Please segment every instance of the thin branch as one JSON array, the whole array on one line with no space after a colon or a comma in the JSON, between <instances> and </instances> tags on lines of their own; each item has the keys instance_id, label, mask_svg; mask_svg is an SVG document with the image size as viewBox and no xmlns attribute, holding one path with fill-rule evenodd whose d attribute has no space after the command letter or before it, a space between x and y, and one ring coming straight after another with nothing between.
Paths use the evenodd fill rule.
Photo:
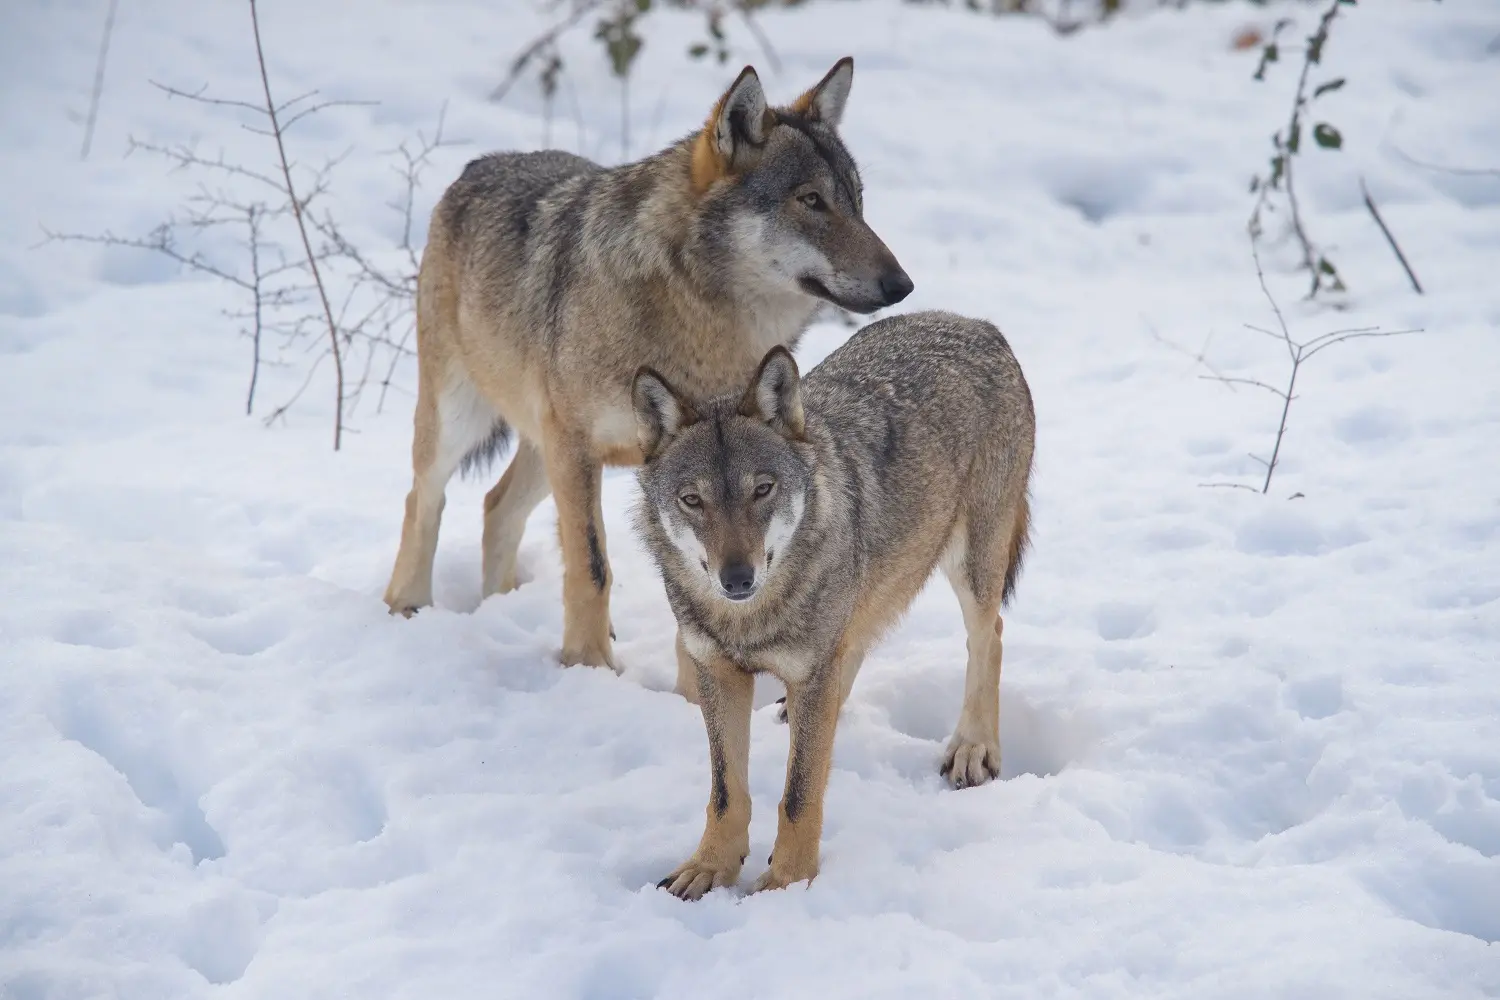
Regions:
<instances>
[{"instance_id":1,"label":"thin branch","mask_svg":"<svg viewBox=\"0 0 1500 1000\"><path fill-rule=\"evenodd\" d=\"M86 160L89 155L103 89L107 56L110 44L118 4L118 0L109 0L104 30L97 59L85 132L80 158Z\"/></svg>"},{"instance_id":2,"label":"thin branch","mask_svg":"<svg viewBox=\"0 0 1500 1000\"><path fill-rule=\"evenodd\" d=\"M751 9L745 6L741 6L739 11L748 29L765 55L774 73L779 75L782 70L782 63L768 36L764 32L755 18Z\"/></svg>"},{"instance_id":3,"label":"thin branch","mask_svg":"<svg viewBox=\"0 0 1500 1000\"><path fill-rule=\"evenodd\" d=\"M1209 371L1214 377L1222 374L1208 362L1206 355L1213 336L1212 332L1206 337L1201 349L1195 353L1178 343L1167 338L1161 334L1150 320L1143 316L1142 319L1153 339L1165 346L1188 357ZM1231 391L1237 391L1231 386Z\"/></svg>"},{"instance_id":4,"label":"thin branch","mask_svg":"<svg viewBox=\"0 0 1500 1000\"><path fill-rule=\"evenodd\" d=\"M207 83L192 93L151 79L147 81L164 92L170 97L177 97L200 103L217 106L232 107L252 112L267 117L267 109L251 102L232 99L217 98L206 96Z\"/></svg>"},{"instance_id":5,"label":"thin branch","mask_svg":"<svg viewBox=\"0 0 1500 1000\"><path fill-rule=\"evenodd\" d=\"M293 395L264 418L264 424L269 427L277 420L284 419L285 415L307 390L323 358L328 356L330 352L326 349L317 356L309 366L303 381Z\"/></svg>"},{"instance_id":6,"label":"thin branch","mask_svg":"<svg viewBox=\"0 0 1500 1000\"><path fill-rule=\"evenodd\" d=\"M1253 379L1215 375L1198 375L1198 379L1219 382L1229 386L1244 385L1261 388L1270 392L1281 398L1285 395L1282 390L1263 382Z\"/></svg>"},{"instance_id":7,"label":"thin branch","mask_svg":"<svg viewBox=\"0 0 1500 1000\"><path fill-rule=\"evenodd\" d=\"M1301 359L1305 361L1326 348L1353 339L1398 336L1424 332L1421 328L1386 331L1359 331L1347 333L1321 343L1305 351Z\"/></svg>"},{"instance_id":8,"label":"thin branch","mask_svg":"<svg viewBox=\"0 0 1500 1000\"><path fill-rule=\"evenodd\" d=\"M327 323L330 346L334 361L336 376L336 401L334 428L334 451L340 450L343 426L344 380L343 367L333 313L304 221L302 204L298 200L269 82L258 20L257 0L249 0L249 4L258 65L266 101L266 113L271 123L281 168L310 271L315 284Z\"/></svg>"},{"instance_id":9,"label":"thin branch","mask_svg":"<svg viewBox=\"0 0 1500 1000\"><path fill-rule=\"evenodd\" d=\"M1364 178L1360 177L1360 187L1365 205L1377 224L1407 275L1414 289L1419 295L1424 293L1419 282L1399 245L1381 216L1367 189Z\"/></svg>"},{"instance_id":10,"label":"thin branch","mask_svg":"<svg viewBox=\"0 0 1500 1000\"><path fill-rule=\"evenodd\" d=\"M603 5L607 0L583 0L577 3L569 16L536 38L514 57L507 75L488 97L493 102L499 102L505 97L532 59L578 23L584 16Z\"/></svg>"},{"instance_id":11,"label":"thin branch","mask_svg":"<svg viewBox=\"0 0 1500 1000\"><path fill-rule=\"evenodd\" d=\"M1439 164L1421 160L1411 156L1397 146L1390 146L1397 156L1412 165L1424 169L1461 176L1485 176L1500 177L1500 168L1483 168L1457 167Z\"/></svg>"},{"instance_id":12,"label":"thin branch","mask_svg":"<svg viewBox=\"0 0 1500 1000\"><path fill-rule=\"evenodd\" d=\"M300 111L280 124L281 132L286 132L295 123L308 116L329 108L340 107L364 107L377 106L379 102L364 100L329 100L311 106ZM251 131L259 131L250 126L244 126Z\"/></svg>"},{"instance_id":13,"label":"thin branch","mask_svg":"<svg viewBox=\"0 0 1500 1000\"><path fill-rule=\"evenodd\" d=\"M1281 309L1269 290L1264 274L1255 240L1252 237L1251 244L1252 255L1260 288L1270 305L1277 320L1282 338L1292 359L1296 361L1294 343L1291 338L1288 327Z\"/></svg>"},{"instance_id":14,"label":"thin branch","mask_svg":"<svg viewBox=\"0 0 1500 1000\"><path fill-rule=\"evenodd\" d=\"M128 141L127 155L139 149L174 161L177 170L192 167L200 167L219 171L229 175L252 180L283 193L281 182L271 176L225 160L222 150L214 160L202 157L190 146L165 147L131 137Z\"/></svg>"},{"instance_id":15,"label":"thin branch","mask_svg":"<svg viewBox=\"0 0 1500 1000\"><path fill-rule=\"evenodd\" d=\"M1246 484L1223 482L1208 482L1197 484L1199 488L1230 488L1246 490L1253 493L1260 493L1255 488Z\"/></svg>"},{"instance_id":16,"label":"thin branch","mask_svg":"<svg viewBox=\"0 0 1500 1000\"><path fill-rule=\"evenodd\" d=\"M44 229L44 242L78 242L109 246L118 246L157 252L190 269L219 278L248 291L252 289L251 283L206 261L201 254L185 254L175 248L171 240L169 223L158 227L147 239L118 237L109 232L100 235L59 233Z\"/></svg>"},{"instance_id":17,"label":"thin branch","mask_svg":"<svg viewBox=\"0 0 1500 1000\"><path fill-rule=\"evenodd\" d=\"M252 370L246 400L246 416L252 414L261 358L261 343L263 328L263 297L262 293L263 277L260 264L260 218L257 206L252 205L246 211L251 267L251 287L253 306L252 345Z\"/></svg>"}]
</instances>

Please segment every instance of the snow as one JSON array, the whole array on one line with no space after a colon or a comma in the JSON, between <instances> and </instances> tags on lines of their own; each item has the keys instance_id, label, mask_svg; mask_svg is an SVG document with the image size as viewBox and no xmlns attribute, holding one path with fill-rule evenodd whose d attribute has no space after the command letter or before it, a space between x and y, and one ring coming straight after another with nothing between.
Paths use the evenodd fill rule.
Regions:
<instances>
[{"instance_id":1,"label":"snow","mask_svg":"<svg viewBox=\"0 0 1500 1000\"><path fill-rule=\"evenodd\" d=\"M1309 223L1352 286L1347 311L1306 306L1288 246L1267 253L1268 279L1298 337L1368 324L1426 332L1335 347L1307 364L1270 495L1200 483L1258 483L1280 405L1266 393L1199 380L1198 351L1226 376L1283 380L1285 352L1241 324L1273 324L1247 251L1248 184L1287 114L1296 44L1319 12L1305 5L1205 4L1141 12L1061 40L1035 22L873 0L760 15L785 65L777 75L742 32L728 66L681 58L700 22L657 12L632 90L635 154L693 128L742 61L756 61L774 98L787 99L847 52L858 61L844 132L864 170L868 218L917 282L903 309L942 307L989 317L1007 332L1032 384L1039 416L1034 551L1007 619L1000 783L952 793L935 772L962 695L963 631L955 601L939 581L868 661L840 722L819 877L810 887L681 903L653 886L696 845L707 789L706 744L698 711L673 695L672 623L659 583L628 530L631 474L610 473L605 496L622 675L559 668L560 571L549 503L531 518L519 591L479 603L480 481L451 486L431 611L392 620L381 603L409 478L410 364L381 412L362 403L341 453L331 453L328 372L276 427L242 414L249 359L233 289L141 252L40 242L42 231L141 233L182 205L193 181L126 147L128 136L264 158L264 139L147 81L248 97L258 83L241 4L122 2L92 155L77 160L104 3L10 4L0 19L0 595L0 996L24 1000L94 997L1475 997L1500 995L1500 301L1500 176L1427 170L1406 160L1500 169L1499 12L1483 0L1359 4L1340 16L1320 74L1350 81L1318 104L1346 145L1298 160ZM546 17L532 4L371 0L359 6L262 2L273 84L380 103L328 110L292 137L305 163L348 151L332 190L340 216L367 246L400 237L388 151L437 119L469 144L438 151L418 215L478 150L536 147L546 128L534 88L494 106L483 98ZM585 33L567 43L580 119L560 100L553 142L618 161L618 93ZM769 853L787 746L764 685L752 734L753 846L742 889ZM1265 84L1229 39L1285 15L1297 23ZM1429 293L1415 296L1358 198L1363 176ZM295 347L263 375L261 414L294 391L307 358ZM849 332L826 323L797 352L805 369Z\"/></svg>"}]
</instances>

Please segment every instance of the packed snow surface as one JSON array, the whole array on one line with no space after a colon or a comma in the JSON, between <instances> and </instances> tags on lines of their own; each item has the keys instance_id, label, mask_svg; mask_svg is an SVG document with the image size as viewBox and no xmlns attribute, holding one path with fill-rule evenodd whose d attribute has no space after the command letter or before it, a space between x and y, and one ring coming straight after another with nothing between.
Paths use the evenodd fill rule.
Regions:
<instances>
[{"instance_id":1,"label":"packed snow surface","mask_svg":"<svg viewBox=\"0 0 1500 1000\"><path fill-rule=\"evenodd\" d=\"M438 558L435 609L393 620L381 602L408 486L414 363L401 363L382 409L362 398L341 452L332 453L330 368L274 427L260 419L297 390L319 341L269 342L255 417L243 415L250 356L239 290L139 250L43 241L43 231L140 235L185 204L200 179L127 147L129 137L270 167L271 149L232 112L166 96L149 82L254 100L260 85L244 4L125 0L119 6L92 153L78 157L106 3L8 0L0 20L0 996L13 1000L101 997L864 997L1419 998L1500 996L1500 10L1484 0L1346 6L1313 80L1348 79L1315 106L1345 137L1342 150L1304 149L1296 175L1308 225L1350 284L1346 310L1306 305L1290 244L1267 247L1267 279L1297 337L1366 325L1425 332L1339 345L1304 367L1270 494L1200 484L1260 483L1281 403L1198 375L1284 381L1286 351L1242 324L1273 325L1245 239L1249 177L1265 166L1320 5L1218 3L1139 11L1064 39L1038 21L876 0L761 14L780 72L732 19L730 62L686 59L702 20L654 11L630 94L629 147L620 136L620 94L587 24L563 43L570 70L550 119L531 77L498 106L486 99L515 52L548 23L540 5L515 2L262 2L270 76L279 92L379 103L327 109L288 136L299 163L342 155L328 197L354 238L377 249L400 241L392 149L446 116L446 136L418 194L417 238L440 191L478 152L555 144L613 163L694 129L742 62L756 61L773 100L788 100L850 52L858 64L844 132L865 177L867 217L917 283L901 310L940 307L987 317L1006 331L1031 383L1039 416L1034 549L1005 629L1001 782L955 793L936 774L962 695L964 640L958 605L939 580L869 660L840 721L819 876L809 887L745 896L772 843L788 739L763 684L752 732L753 849L741 887L687 905L654 887L696 845L708 790L707 746L698 711L673 694L672 620L659 583L628 528L633 476L611 471L605 493L621 674L559 667L561 573L550 501L529 522L521 589L480 603L480 481L452 485ZM1233 37L1293 19L1265 83ZM1362 177L1427 290L1415 295L1360 199ZM797 353L805 369L849 334L834 321L812 329ZM229 261L233 234L203 244Z\"/></svg>"}]
</instances>

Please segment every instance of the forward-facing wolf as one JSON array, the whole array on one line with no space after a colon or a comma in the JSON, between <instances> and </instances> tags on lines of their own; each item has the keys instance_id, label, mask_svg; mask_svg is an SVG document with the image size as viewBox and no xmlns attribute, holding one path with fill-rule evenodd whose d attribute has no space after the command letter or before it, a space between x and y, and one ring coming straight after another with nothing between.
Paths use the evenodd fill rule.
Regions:
<instances>
[{"instance_id":1,"label":"forward-facing wolf","mask_svg":"<svg viewBox=\"0 0 1500 1000\"><path fill-rule=\"evenodd\" d=\"M419 274L417 313L419 383L413 447L414 484L407 498L400 548L385 599L392 611L407 614L430 603L433 562L446 484L455 470L495 455L513 430L520 439L508 469L484 500L483 595L517 587L516 553L528 514L550 493L555 497L564 570L563 664L612 665L608 564L600 502L601 466L641 461L631 403L631 380L639 367L649 365L687 392L708 396L743 384L770 346L795 343L823 300L864 313L901 301L914 286L885 245L863 220L861 181L854 162L836 131L850 90L854 64L846 58L788 108L769 108L754 69L748 66L713 108L704 128L645 160L610 169L560 151L490 155L471 162L435 207Z\"/></svg>"},{"instance_id":2,"label":"forward-facing wolf","mask_svg":"<svg viewBox=\"0 0 1500 1000\"><path fill-rule=\"evenodd\" d=\"M712 783L706 828L696 853L660 883L685 899L736 881L749 848L748 753L754 674L768 671L786 684L791 751L770 868L754 883L757 891L815 877L836 720L867 651L905 610L939 565L958 595L968 636L964 704L940 769L954 787L982 784L1000 773L998 710L1002 623L998 610L1015 587L1028 537L1028 483L1034 447L1034 412L1028 387L1007 342L993 324L937 311L883 319L862 329L800 381L796 364L784 347L772 348L744 393L703 400L647 368L637 374L633 395L645 464L638 474L643 493L635 524L660 569L678 623L680 684L696 687L709 738Z\"/></svg>"}]
</instances>

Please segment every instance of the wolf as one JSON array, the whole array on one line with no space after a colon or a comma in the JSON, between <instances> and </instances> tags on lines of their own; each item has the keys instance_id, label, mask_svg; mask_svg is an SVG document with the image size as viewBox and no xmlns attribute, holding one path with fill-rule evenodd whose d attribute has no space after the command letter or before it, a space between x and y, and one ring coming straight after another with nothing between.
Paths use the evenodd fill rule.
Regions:
<instances>
[{"instance_id":1,"label":"wolf","mask_svg":"<svg viewBox=\"0 0 1500 1000\"><path fill-rule=\"evenodd\" d=\"M696 852L659 884L684 899L736 883L749 847L748 753L754 674L771 673L785 683L791 752L770 866L754 883L754 892L811 879L817 874L824 799L838 714L867 653L941 566L958 597L968 637L964 702L939 770L958 789L999 776L999 686L1002 640L1001 607L1013 594L1029 538L1028 486L1035 441L1035 417L1029 388L1006 340L991 323L942 312L921 312L876 321L856 333L803 379L785 347L772 347L743 392L708 399L683 391L662 374L645 367L635 377L633 397L644 464L637 474L641 495L633 522L661 574L678 626L679 685L695 687L708 733L712 783L705 830Z\"/></svg>"},{"instance_id":2,"label":"wolf","mask_svg":"<svg viewBox=\"0 0 1500 1000\"><path fill-rule=\"evenodd\" d=\"M846 57L788 107L770 107L754 68L747 66L716 103L702 128L644 160L609 169L562 151L493 154L471 161L435 207L419 271L417 301L418 386L412 451L414 482L406 500L399 550L384 599L392 612L408 615L431 602L431 578L445 488L455 469L481 466L514 436L519 439L507 470L483 500L483 596L517 587L517 553L527 515L550 493L555 499L564 572L563 665L613 666L609 597L611 579L600 500L601 467L641 462L631 403L632 377L643 364L663 373L685 391L708 396L743 383L770 346L794 344L825 301L862 314L893 304L909 295L914 283L864 219L862 185L856 165L837 131L851 87L854 62Z\"/></svg>"}]
</instances>

